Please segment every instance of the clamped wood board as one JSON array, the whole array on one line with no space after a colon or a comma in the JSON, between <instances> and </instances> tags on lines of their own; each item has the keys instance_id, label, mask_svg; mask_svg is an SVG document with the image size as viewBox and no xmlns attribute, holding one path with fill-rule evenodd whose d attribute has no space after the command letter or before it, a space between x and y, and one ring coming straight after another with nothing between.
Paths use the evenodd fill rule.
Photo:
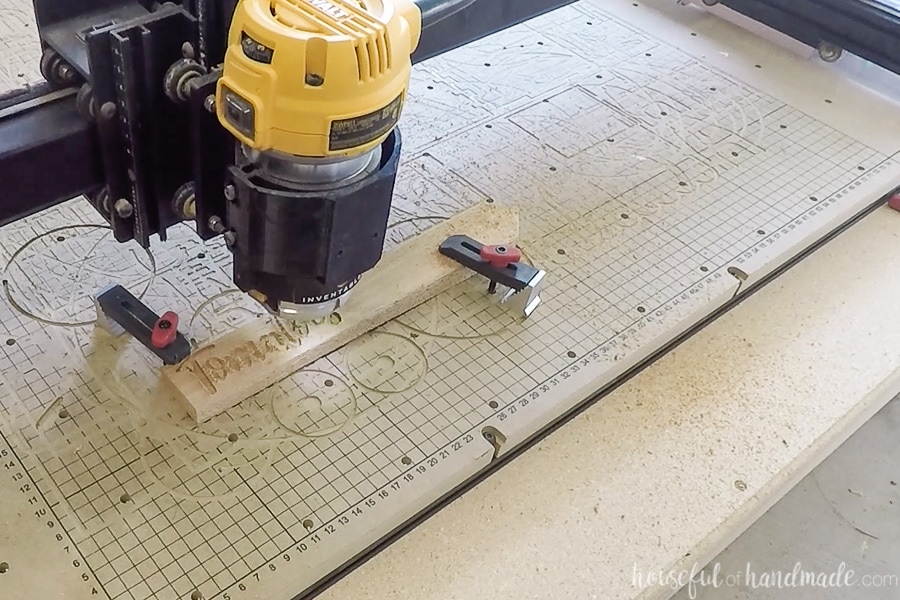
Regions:
<instances>
[{"instance_id":1,"label":"clamped wood board","mask_svg":"<svg viewBox=\"0 0 900 600\"><path fill-rule=\"evenodd\" d=\"M364 277L354 290L352 301L341 312L311 323L289 323L270 318L264 318L230 333L193 353L179 365L163 367L162 376L194 419L202 422L222 413L252 395L379 326L472 276L475 272L439 253L439 245L450 236L464 234L491 244L512 243L519 238L518 209L484 203L474 207L435 226L389 251L378 265Z\"/></svg>"}]
</instances>

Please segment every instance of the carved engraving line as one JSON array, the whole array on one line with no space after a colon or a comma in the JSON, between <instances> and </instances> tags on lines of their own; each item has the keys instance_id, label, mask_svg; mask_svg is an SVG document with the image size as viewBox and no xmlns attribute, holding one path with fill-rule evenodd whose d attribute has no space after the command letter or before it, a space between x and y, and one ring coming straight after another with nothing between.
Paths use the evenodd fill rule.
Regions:
<instances>
[{"instance_id":1,"label":"carved engraving line","mask_svg":"<svg viewBox=\"0 0 900 600\"><path fill-rule=\"evenodd\" d=\"M200 351L193 353L178 366L177 370L185 369L194 375L208 392L213 393L218 391L217 384L222 383L249 368L264 364L267 359L278 353L291 351L303 343L303 338L308 336L311 330L319 327L340 325L342 319L339 313L333 313L329 316L310 322L286 322L278 321L279 330L264 333L254 341L244 342L223 355L216 355L217 349L214 344Z\"/></svg>"}]
</instances>

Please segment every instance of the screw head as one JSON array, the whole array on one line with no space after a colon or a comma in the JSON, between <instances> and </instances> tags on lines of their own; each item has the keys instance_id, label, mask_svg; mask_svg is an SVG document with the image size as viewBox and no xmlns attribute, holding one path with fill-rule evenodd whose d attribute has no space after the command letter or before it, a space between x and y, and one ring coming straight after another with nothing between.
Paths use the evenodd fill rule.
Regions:
<instances>
[{"instance_id":1,"label":"screw head","mask_svg":"<svg viewBox=\"0 0 900 600\"><path fill-rule=\"evenodd\" d=\"M826 62L833 63L840 59L843 53L842 48L830 42L822 42L818 48L818 52L821 59Z\"/></svg>"},{"instance_id":2,"label":"screw head","mask_svg":"<svg viewBox=\"0 0 900 600\"><path fill-rule=\"evenodd\" d=\"M205 98L204 103L205 108L208 112L213 113L216 111L216 100L215 95L211 94Z\"/></svg>"},{"instance_id":3,"label":"screw head","mask_svg":"<svg viewBox=\"0 0 900 600\"><path fill-rule=\"evenodd\" d=\"M191 43L186 41L182 46L182 54L184 58L192 59L195 55L194 48Z\"/></svg>"},{"instance_id":4,"label":"screw head","mask_svg":"<svg viewBox=\"0 0 900 600\"><path fill-rule=\"evenodd\" d=\"M218 233L222 233L224 230L224 224L221 218L217 216L211 216L208 221L208 226L213 232Z\"/></svg>"},{"instance_id":5,"label":"screw head","mask_svg":"<svg viewBox=\"0 0 900 600\"><path fill-rule=\"evenodd\" d=\"M100 115L103 119L107 120L112 119L115 115L117 111L116 105L112 102L105 102L100 108Z\"/></svg>"},{"instance_id":6,"label":"screw head","mask_svg":"<svg viewBox=\"0 0 900 600\"><path fill-rule=\"evenodd\" d=\"M121 198L116 201L114 205L114 209L117 215L121 218L126 219L130 218L133 214L134 208L131 202L124 198Z\"/></svg>"},{"instance_id":7,"label":"screw head","mask_svg":"<svg viewBox=\"0 0 900 600\"><path fill-rule=\"evenodd\" d=\"M229 201L235 201L237 197L237 192L236 188L233 184L229 184L224 188L224 192L225 198Z\"/></svg>"}]
</instances>

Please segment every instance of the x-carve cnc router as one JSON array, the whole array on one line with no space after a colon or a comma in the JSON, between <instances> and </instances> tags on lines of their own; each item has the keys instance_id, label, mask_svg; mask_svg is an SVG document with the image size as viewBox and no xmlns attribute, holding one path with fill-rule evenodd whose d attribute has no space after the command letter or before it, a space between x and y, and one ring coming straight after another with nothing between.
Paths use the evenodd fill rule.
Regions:
<instances>
[{"instance_id":1,"label":"x-carve cnc router","mask_svg":"<svg viewBox=\"0 0 900 600\"><path fill-rule=\"evenodd\" d=\"M0 236L5 298L0 304L0 466L0 590L4 598L292 599L316 594L670 347L864 214L900 183L900 121L896 104L845 80L825 64L811 64L692 8L661 2L582 0L416 64L402 122L405 148L389 218L388 247L482 201L520 207L525 257L550 272L543 307L525 322L490 301L478 279L469 280L199 426L158 385L158 362L139 345L96 332L92 296L113 279L153 306L178 311L188 335L201 344L262 317L259 305L233 288L230 253L218 237L203 241L189 223L172 225L166 242L121 244L90 202L77 198L14 221L47 203L47 192L91 192L98 184L91 128L77 120L76 97L63 93L48 102L35 70L41 52L28 19L30 3L2 0L0 80L11 92L0 109L0 186L29 177L46 185L3 196ZM779 21L802 3L722 2L816 47L843 48L892 70L897 53L839 38L822 28L841 22L882 28L894 23L890 5L839 2L842 22L810 11ZM530 15L510 17L511 3L479 0L447 29L482 28L471 39ZM12 161L27 150L42 161ZM80 172L62 167L84 160Z\"/></svg>"}]
</instances>

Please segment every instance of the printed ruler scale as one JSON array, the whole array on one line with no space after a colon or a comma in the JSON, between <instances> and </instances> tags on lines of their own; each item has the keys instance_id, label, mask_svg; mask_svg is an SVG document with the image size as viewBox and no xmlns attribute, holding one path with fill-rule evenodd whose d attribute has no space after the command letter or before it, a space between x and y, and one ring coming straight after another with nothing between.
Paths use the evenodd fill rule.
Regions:
<instances>
[{"instance_id":1,"label":"printed ruler scale","mask_svg":"<svg viewBox=\"0 0 900 600\"><path fill-rule=\"evenodd\" d=\"M93 330L93 292L114 280L159 309L177 310L194 340L206 341L256 317L261 310L230 284L230 255L218 240L204 244L184 225L148 253L136 246L116 244L87 203L78 199L0 230L6 296L0 303L0 565L0 598L44 597L64 589L72 599L293 599L634 366L900 184L898 109L886 101L720 23L693 37L684 7L585 0L417 66L403 120L407 153L398 183L389 241L393 244L479 201L515 204L522 210L522 244L528 259L549 270L545 303L527 323L491 303L478 279L472 279L197 427L158 385L157 362L137 346ZM27 26L28 0L0 0L0 46L0 80L7 89L34 81L38 53Z\"/></svg>"}]
</instances>

